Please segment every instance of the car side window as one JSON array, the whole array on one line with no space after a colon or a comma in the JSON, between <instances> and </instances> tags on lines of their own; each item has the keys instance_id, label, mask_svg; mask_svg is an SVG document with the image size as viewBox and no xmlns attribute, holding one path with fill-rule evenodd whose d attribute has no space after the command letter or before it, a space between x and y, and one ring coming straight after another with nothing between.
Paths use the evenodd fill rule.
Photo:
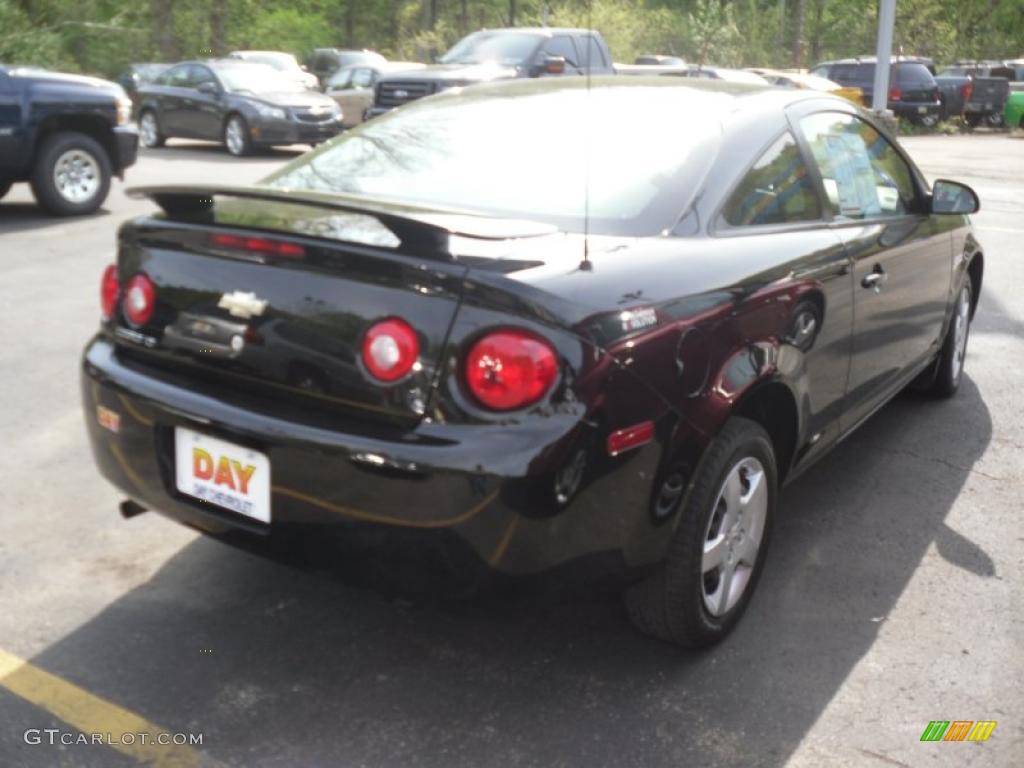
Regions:
<instances>
[{"instance_id":1,"label":"car side window","mask_svg":"<svg viewBox=\"0 0 1024 768\"><path fill-rule=\"evenodd\" d=\"M352 77L352 86L357 89L363 89L371 87L373 84L373 76L371 70L364 68L356 69Z\"/></svg>"},{"instance_id":2,"label":"car side window","mask_svg":"<svg viewBox=\"0 0 1024 768\"><path fill-rule=\"evenodd\" d=\"M330 78L329 89L332 90L345 90L351 88L352 70L345 69L340 71Z\"/></svg>"},{"instance_id":3,"label":"car side window","mask_svg":"<svg viewBox=\"0 0 1024 768\"><path fill-rule=\"evenodd\" d=\"M757 161L744 177L725 205L722 216L730 226L752 226L814 221L821 219L820 200L793 135L786 131Z\"/></svg>"},{"instance_id":4,"label":"car side window","mask_svg":"<svg viewBox=\"0 0 1024 768\"><path fill-rule=\"evenodd\" d=\"M158 84L174 87L188 87L189 75L189 69L188 65L182 65L171 68L158 79Z\"/></svg>"},{"instance_id":5,"label":"car side window","mask_svg":"<svg viewBox=\"0 0 1024 768\"><path fill-rule=\"evenodd\" d=\"M867 123L851 115L825 112L808 116L799 123L820 172L825 192L833 215L856 219L883 216L898 216L911 212L916 195L912 172L907 164L885 137Z\"/></svg>"},{"instance_id":6,"label":"car side window","mask_svg":"<svg viewBox=\"0 0 1024 768\"><path fill-rule=\"evenodd\" d=\"M199 65L191 65L188 75L188 83L187 87L194 88L198 88L200 84L205 82L216 83L213 73L206 67Z\"/></svg>"},{"instance_id":7,"label":"car side window","mask_svg":"<svg viewBox=\"0 0 1024 768\"><path fill-rule=\"evenodd\" d=\"M569 36L560 35L552 38L545 43L542 51L542 55L547 56L562 56L571 67L578 68L580 63L580 59L573 41Z\"/></svg>"},{"instance_id":8,"label":"car side window","mask_svg":"<svg viewBox=\"0 0 1024 768\"><path fill-rule=\"evenodd\" d=\"M580 64L586 67L589 63L589 68L603 68L609 63L605 60L602 48L597 41L592 35L586 35L585 37L590 59L585 58Z\"/></svg>"},{"instance_id":9,"label":"car side window","mask_svg":"<svg viewBox=\"0 0 1024 768\"><path fill-rule=\"evenodd\" d=\"M923 65L917 64L903 64L895 67L895 82L901 85L928 87L933 85L933 79L927 68Z\"/></svg>"}]
</instances>

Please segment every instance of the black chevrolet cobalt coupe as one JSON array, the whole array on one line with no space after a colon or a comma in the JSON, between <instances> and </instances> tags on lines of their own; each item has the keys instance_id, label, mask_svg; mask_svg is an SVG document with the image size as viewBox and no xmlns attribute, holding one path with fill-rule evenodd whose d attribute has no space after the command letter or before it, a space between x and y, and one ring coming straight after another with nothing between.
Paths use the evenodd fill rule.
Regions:
<instances>
[{"instance_id":1,"label":"black chevrolet cobalt coupe","mask_svg":"<svg viewBox=\"0 0 1024 768\"><path fill-rule=\"evenodd\" d=\"M236 59L223 59L179 63L163 72L153 82L139 86L136 97L141 143L148 148L161 147L168 138L176 137L220 141L232 155L241 156L249 154L261 147L298 143L319 143L335 137L342 129L342 114L334 100L322 94L308 90L270 66Z\"/></svg>"},{"instance_id":2,"label":"black chevrolet cobalt coupe","mask_svg":"<svg viewBox=\"0 0 1024 768\"><path fill-rule=\"evenodd\" d=\"M781 484L803 471L908 384L946 398L961 382L969 326L982 284L983 257L966 215L979 208L973 191L952 181L928 182L885 130L848 101L823 95L707 82L606 78L498 83L427 98L368 123L284 167L258 185L140 189L162 210L121 227L117 262L102 275L102 324L84 352L82 390L93 451L101 472L124 493L126 516L151 508L229 542L335 541L341 547L364 541L383 557L391 541L410 559L437 558L461 572L536 574L574 563L614 568L625 580L628 611L640 629L680 645L707 645L729 633L749 602L764 563Z\"/></svg>"}]
</instances>

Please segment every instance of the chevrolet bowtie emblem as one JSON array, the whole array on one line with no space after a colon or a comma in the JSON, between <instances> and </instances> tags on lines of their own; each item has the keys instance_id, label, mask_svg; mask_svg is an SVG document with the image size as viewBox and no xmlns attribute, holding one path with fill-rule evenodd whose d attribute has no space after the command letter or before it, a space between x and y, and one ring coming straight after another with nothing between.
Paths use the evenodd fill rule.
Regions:
<instances>
[{"instance_id":1,"label":"chevrolet bowtie emblem","mask_svg":"<svg viewBox=\"0 0 1024 768\"><path fill-rule=\"evenodd\" d=\"M231 293L222 295L218 303L218 308L225 309L234 317L247 318L261 315L269 302L257 298L255 293L236 291Z\"/></svg>"}]
</instances>

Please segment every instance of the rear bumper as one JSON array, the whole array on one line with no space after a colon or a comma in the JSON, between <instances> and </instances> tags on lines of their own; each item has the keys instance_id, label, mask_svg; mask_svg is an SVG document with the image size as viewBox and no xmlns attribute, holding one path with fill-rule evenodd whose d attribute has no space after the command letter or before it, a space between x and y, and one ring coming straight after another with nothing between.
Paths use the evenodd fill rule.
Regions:
<instances>
[{"instance_id":1,"label":"rear bumper","mask_svg":"<svg viewBox=\"0 0 1024 768\"><path fill-rule=\"evenodd\" d=\"M557 505L550 494L552 457L571 456L587 441L579 418L571 415L553 416L545 432L426 424L398 436L367 433L326 419L307 423L274 415L273 408L252 409L243 399L149 372L132 359L123 359L109 339L98 335L85 349L81 381L85 418L95 461L102 474L132 500L211 535L239 540L289 542L299 531L322 544L335 540L367 552L442 552L441 560L460 569L520 575L540 573L575 560L601 560L624 570L656 563L665 553L671 526L656 524L649 513L651 490L662 448L656 442L603 464L596 456L579 490L567 505ZM185 427L261 451L270 458L272 523L264 524L189 498L176 490L174 479L174 426ZM98 423L98 406L116 414L117 430Z\"/></svg>"},{"instance_id":2,"label":"rear bumper","mask_svg":"<svg viewBox=\"0 0 1024 768\"><path fill-rule=\"evenodd\" d=\"M113 129L114 142L113 147L113 156L110 161L117 176L123 174L124 170L136 162L138 152L139 136L137 124L131 123L127 125L118 126Z\"/></svg>"},{"instance_id":3,"label":"rear bumper","mask_svg":"<svg viewBox=\"0 0 1024 768\"><path fill-rule=\"evenodd\" d=\"M941 113L941 101L935 101L933 102L890 102L890 108L895 114L908 117L917 116L932 115Z\"/></svg>"},{"instance_id":4,"label":"rear bumper","mask_svg":"<svg viewBox=\"0 0 1024 768\"><path fill-rule=\"evenodd\" d=\"M987 102L975 101L969 101L964 106L964 112L974 114L992 114L1003 113L1005 106L1005 101L991 101Z\"/></svg>"}]
</instances>

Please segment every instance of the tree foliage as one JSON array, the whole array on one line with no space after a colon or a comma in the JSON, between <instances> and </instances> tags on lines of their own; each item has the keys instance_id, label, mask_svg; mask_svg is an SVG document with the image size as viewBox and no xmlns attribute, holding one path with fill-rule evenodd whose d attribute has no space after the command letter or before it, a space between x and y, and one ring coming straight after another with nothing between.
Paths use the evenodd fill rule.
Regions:
<instances>
[{"instance_id":1,"label":"tree foliage","mask_svg":"<svg viewBox=\"0 0 1024 768\"><path fill-rule=\"evenodd\" d=\"M172 60L224 53L236 48L286 49L304 59L314 47L371 47L392 58L429 60L470 30L510 24L591 26L603 32L617 61L628 62L641 52L680 55L689 61L738 66L807 66L827 58L874 52L878 0L155 0L127 3L117 0L0 0L0 61L113 75L131 61ZM995 58L1024 56L1024 2L1017 0L898 0L895 47L905 53L928 55L941 62L959 58Z\"/></svg>"}]
</instances>

